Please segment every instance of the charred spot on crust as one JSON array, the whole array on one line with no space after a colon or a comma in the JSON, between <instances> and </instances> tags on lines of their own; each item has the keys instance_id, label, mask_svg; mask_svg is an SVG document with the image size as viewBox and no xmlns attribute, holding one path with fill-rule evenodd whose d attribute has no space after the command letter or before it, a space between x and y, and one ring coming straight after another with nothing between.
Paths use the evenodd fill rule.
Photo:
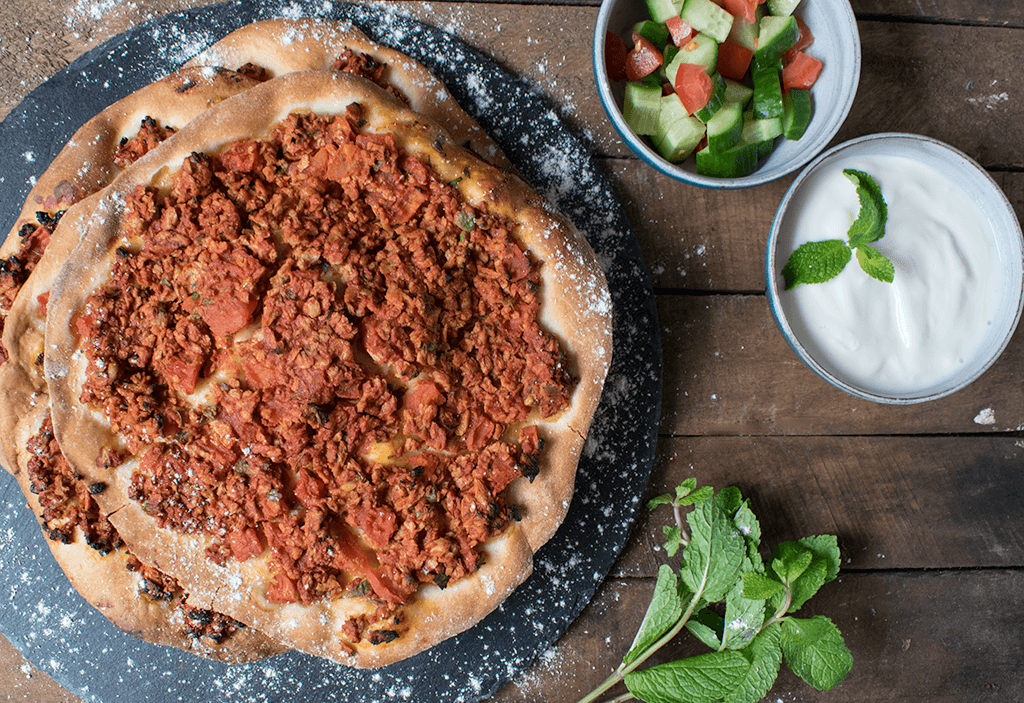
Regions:
<instances>
[{"instance_id":1,"label":"charred spot on crust","mask_svg":"<svg viewBox=\"0 0 1024 703\"><path fill-rule=\"evenodd\" d=\"M179 94L183 94L187 92L198 85L198 83L192 79L188 79L181 84L175 87L175 92Z\"/></svg>"},{"instance_id":2,"label":"charred spot on crust","mask_svg":"<svg viewBox=\"0 0 1024 703\"><path fill-rule=\"evenodd\" d=\"M36 211L36 219L40 225L50 230L51 232L56 228L66 211L61 210L51 214L51 213L44 211Z\"/></svg>"},{"instance_id":3,"label":"charred spot on crust","mask_svg":"<svg viewBox=\"0 0 1024 703\"><path fill-rule=\"evenodd\" d=\"M209 610L198 608L194 608L187 613L187 617L194 622L207 625L213 622L213 613Z\"/></svg>"},{"instance_id":4,"label":"charred spot on crust","mask_svg":"<svg viewBox=\"0 0 1024 703\"><path fill-rule=\"evenodd\" d=\"M375 630L370 632L368 639L372 645L379 645L389 643L395 640L399 637L399 633L393 630L385 630Z\"/></svg>"},{"instance_id":5,"label":"charred spot on crust","mask_svg":"<svg viewBox=\"0 0 1024 703\"><path fill-rule=\"evenodd\" d=\"M91 495L96 495L100 494L106 490L107 486L106 482L99 481L93 483L89 485L88 489Z\"/></svg>"},{"instance_id":6,"label":"charred spot on crust","mask_svg":"<svg viewBox=\"0 0 1024 703\"><path fill-rule=\"evenodd\" d=\"M532 483L535 478L539 475L540 470L537 455L527 455L526 458L525 464L520 467L523 475ZM540 443L544 443L542 439Z\"/></svg>"}]
</instances>

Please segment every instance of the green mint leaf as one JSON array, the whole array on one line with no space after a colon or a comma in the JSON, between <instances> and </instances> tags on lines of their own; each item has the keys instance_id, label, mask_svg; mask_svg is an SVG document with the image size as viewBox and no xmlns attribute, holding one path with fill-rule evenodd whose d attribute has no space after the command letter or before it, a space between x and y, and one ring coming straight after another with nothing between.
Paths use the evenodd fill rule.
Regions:
<instances>
[{"instance_id":1,"label":"green mint leaf","mask_svg":"<svg viewBox=\"0 0 1024 703\"><path fill-rule=\"evenodd\" d=\"M845 644L838 628L825 616L816 616L809 619L784 618L781 622L782 637L781 648L787 665L808 684L818 690L829 690L843 681L852 668L852 656Z\"/></svg>"},{"instance_id":2,"label":"green mint leaf","mask_svg":"<svg viewBox=\"0 0 1024 703\"><path fill-rule=\"evenodd\" d=\"M785 281L785 289L789 290L800 284L809 284L826 282L837 276L851 259L851 248L842 240L825 240L820 241L804 243L793 252L782 270L782 274Z\"/></svg>"},{"instance_id":3,"label":"green mint leaf","mask_svg":"<svg viewBox=\"0 0 1024 703\"><path fill-rule=\"evenodd\" d=\"M771 554L771 568L784 584L791 584L809 567L815 554L809 549L804 548L795 542L781 542Z\"/></svg>"},{"instance_id":4,"label":"green mint leaf","mask_svg":"<svg viewBox=\"0 0 1024 703\"><path fill-rule=\"evenodd\" d=\"M757 635L764 622L765 612L765 599L752 599L744 596L745 580L739 580L726 596L726 604L722 634L722 644L727 649L742 649L748 646Z\"/></svg>"},{"instance_id":5,"label":"green mint leaf","mask_svg":"<svg viewBox=\"0 0 1024 703\"><path fill-rule=\"evenodd\" d=\"M826 564L827 568L826 583L834 580L838 575L841 563L841 554L836 535L819 535L800 539L797 543L800 547L812 551L816 559L822 559Z\"/></svg>"},{"instance_id":6,"label":"green mint leaf","mask_svg":"<svg viewBox=\"0 0 1024 703\"><path fill-rule=\"evenodd\" d=\"M724 697L723 703L756 703L762 700L774 683L778 675L782 659L782 653L780 648L781 632L779 624L775 623L764 629L753 641L750 646L740 652L749 659L751 665L743 679L736 688Z\"/></svg>"},{"instance_id":7,"label":"green mint leaf","mask_svg":"<svg viewBox=\"0 0 1024 703\"><path fill-rule=\"evenodd\" d=\"M894 275L895 271L893 263L876 249L866 244L862 244L856 248L856 254L858 262L863 270L871 277L883 282L892 283L894 279Z\"/></svg>"},{"instance_id":8,"label":"green mint leaf","mask_svg":"<svg viewBox=\"0 0 1024 703\"><path fill-rule=\"evenodd\" d=\"M697 485L697 480L694 476L686 479L676 487L675 491L677 500L681 499L696 489Z\"/></svg>"},{"instance_id":9,"label":"green mint leaf","mask_svg":"<svg viewBox=\"0 0 1024 703\"><path fill-rule=\"evenodd\" d=\"M690 494L677 499L675 504L682 506L696 504L704 501L712 497L713 493L713 488L705 486L696 490Z\"/></svg>"},{"instance_id":10,"label":"green mint leaf","mask_svg":"<svg viewBox=\"0 0 1024 703\"><path fill-rule=\"evenodd\" d=\"M721 635L724 623L723 618L715 612L707 608L703 608L696 612L686 625L687 629L711 649L716 650L721 649Z\"/></svg>"},{"instance_id":11,"label":"green mint leaf","mask_svg":"<svg viewBox=\"0 0 1024 703\"><path fill-rule=\"evenodd\" d=\"M665 546L666 552L670 557L674 556L683 545L683 539L680 528L676 525L663 526L663 531L666 539Z\"/></svg>"},{"instance_id":12,"label":"green mint leaf","mask_svg":"<svg viewBox=\"0 0 1024 703\"><path fill-rule=\"evenodd\" d=\"M661 505L672 504L674 500L672 494L662 494L648 501L647 507L650 511Z\"/></svg>"},{"instance_id":13,"label":"green mint leaf","mask_svg":"<svg viewBox=\"0 0 1024 703\"><path fill-rule=\"evenodd\" d=\"M690 526L690 541L683 552L683 564L680 569L680 576L683 582L691 591L709 602L721 601L739 578L747 550L743 536L736 529L730 518L723 514L715 501L710 500L698 504L687 516L687 521Z\"/></svg>"},{"instance_id":14,"label":"green mint leaf","mask_svg":"<svg viewBox=\"0 0 1024 703\"><path fill-rule=\"evenodd\" d=\"M743 503L743 499L739 489L734 486L727 486L720 491L714 498L717 505L723 514L731 520Z\"/></svg>"},{"instance_id":15,"label":"green mint leaf","mask_svg":"<svg viewBox=\"0 0 1024 703\"><path fill-rule=\"evenodd\" d=\"M660 568L652 599L631 647L623 659L623 663L627 664L635 660L655 642L673 627L682 615L684 607L679 588L679 579L671 567L663 564Z\"/></svg>"},{"instance_id":16,"label":"green mint leaf","mask_svg":"<svg viewBox=\"0 0 1024 703\"><path fill-rule=\"evenodd\" d=\"M852 169L844 169L843 173L855 184L860 207L859 215L848 231L848 237L851 248L856 248L863 244L876 241L884 236L887 217L887 207L879 186L875 180L866 173Z\"/></svg>"},{"instance_id":17,"label":"green mint leaf","mask_svg":"<svg viewBox=\"0 0 1024 703\"><path fill-rule=\"evenodd\" d=\"M788 613L796 612L806 601L813 597L825 582L827 573L825 562L819 559L812 559L810 565L790 584L791 594L791 602L787 610ZM773 598L773 604L778 608L779 603Z\"/></svg>"},{"instance_id":18,"label":"green mint leaf","mask_svg":"<svg viewBox=\"0 0 1024 703\"><path fill-rule=\"evenodd\" d=\"M752 570L763 570L762 559L759 552L761 530L757 518L749 506L748 501L744 501L733 516L733 522L738 530L744 537L748 546L748 557L752 564Z\"/></svg>"},{"instance_id":19,"label":"green mint leaf","mask_svg":"<svg viewBox=\"0 0 1024 703\"><path fill-rule=\"evenodd\" d=\"M812 561L804 571L791 582L791 602L787 612L794 613L826 583L835 579L839 571L841 557L836 537L832 535L822 535L820 536L803 538L795 543L797 549L809 551L812 555ZM782 602L782 596L774 596L771 601L773 606L777 608Z\"/></svg>"},{"instance_id":20,"label":"green mint leaf","mask_svg":"<svg viewBox=\"0 0 1024 703\"><path fill-rule=\"evenodd\" d=\"M749 659L737 651L726 650L719 652L714 652L669 662L651 668L627 673L624 678L626 686L632 695L648 703L677 703L682 700L692 703L715 703L736 689L746 677L751 665Z\"/></svg>"},{"instance_id":21,"label":"green mint leaf","mask_svg":"<svg viewBox=\"0 0 1024 703\"><path fill-rule=\"evenodd\" d=\"M743 584L743 594L746 598L755 599L766 600L783 591L784 587L782 583L764 573L758 572L751 572L742 574Z\"/></svg>"}]
</instances>

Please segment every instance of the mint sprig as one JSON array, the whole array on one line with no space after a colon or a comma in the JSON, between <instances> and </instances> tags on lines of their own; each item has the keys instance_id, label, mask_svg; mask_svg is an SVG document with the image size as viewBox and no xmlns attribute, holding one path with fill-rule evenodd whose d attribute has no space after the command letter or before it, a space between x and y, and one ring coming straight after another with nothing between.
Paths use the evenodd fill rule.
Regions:
<instances>
[{"instance_id":1,"label":"mint sprig","mask_svg":"<svg viewBox=\"0 0 1024 703\"><path fill-rule=\"evenodd\" d=\"M761 529L748 503L736 488L730 486L716 494L710 487L698 488L694 478L685 480L674 492L651 499L649 508L671 504L676 520L672 530L666 530L666 547L673 554L683 550L678 570L662 564L652 599L631 647L616 670L602 684L578 703L591 703L616 684L623 681L629 692L614 701L636 698L649 703L668 703L682 700L711 703L757 703L772 688L783 661L813 688L829 690L845 679L852 666L852 657L836 627L827 617L795 618L791 615L824 585L838 576L840 557L837 539L829 534L779 544L765 563L760 554ZM710 652L641 669L641 665L663 646L674 639L685 627L709 648ZM693 506L684 516L682 508Z\"/></svg>"},{"instance_id":2,"label":"mint sprig","mask_svg":"<svg viewBox=\"0 0 1024 703\"><path fill-rule=\"evenodd\" d=\"M847 233L847 241L836 239L804 243L792 253L782 271L786 291L800 284L822 283L838 276L855 252L858 263L864 272L879 281L890 283L894 280L895 269L891 261L869 244L884 237L887 218L887 206L878 184L869 174L853 169L844 169L843 174L855 185L860 207L858 217L851 225Z\"/></svg>"}]
</instances>

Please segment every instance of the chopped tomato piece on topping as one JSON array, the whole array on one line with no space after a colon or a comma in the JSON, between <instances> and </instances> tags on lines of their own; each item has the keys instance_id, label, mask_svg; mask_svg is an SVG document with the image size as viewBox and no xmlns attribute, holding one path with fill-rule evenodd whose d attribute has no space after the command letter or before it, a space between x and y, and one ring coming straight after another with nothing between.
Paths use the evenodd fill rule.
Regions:
<instances>
[{"instance_id":1,"label":"chopped tomato piece on topping","mask_svg":"<svg viewBox=\"0 0 1024 703\"><path fill-rule=\"evenodd\" d=\"M710 98L713 91L713 82L711 78L705 71L705 66L684 63L680 65L675 82L675 90L688 114L693 114L705 106Z\"/></svg>"},{"instance_id":2,"label":"chopped tomato piece on topping","mask_svg":"<svg viewBox=\"0 0 1024 703\"><path fill-rule=\"evenodd\" d=\"M626 80L627 76L626 71L626 63L628 50L624 41L621 37L611 32L606 32L605 55L605 62L609 78L614 81L621 81Z\"/></svg>"},{"instance_id":3,"label":"chopped tomato piece on topping","mask_svg":"<svg viewBox=\"0 0 1024 703\"><path fill-rule=\"evenodd\" d=\"M262 553L264 548L259 536L253 528L247 528L241 531L233 533L227 537L228 546L231 550L232 554L238 561L243 562Z\"/></svg>"},{"instance_id":4,"label":"chopped tomato piece on topping","mask_svg":"<svg viewBox=\"0 0 1024 703\"><path fill-rule=\"evenodd\" d=\"M627 56L626 67L626 75L629 80L639 80L654 72L662 65L663 57L661 53L652 42L634 31L633 35L634 47Z\"/></svg>"},{"instance_id":5,"label":"chopped tomato piece on topping","mask_svg":"<svg viewBox=\"0 0 1024 703\"><path fill-rule=\"evenodd\" d=\"M266 597L268 601L282 603L294 603L298 601L298 595L296 584L289 578L283 574L277 572L273 578L267 589Z\"/></svg>"},{"instance_id":6,"label":"chopped tomato piece on topping","mask_svg":"<svg viewBox=\"0 0 1024 703\"><path fill-rule=\"evenodd\" d=\"M794 88L801 89L810 89L816 81L823 67L822 62L802 52L798 52L790 64L783 68L783 86L786 91Z\"/></svg>"}]
</instances>

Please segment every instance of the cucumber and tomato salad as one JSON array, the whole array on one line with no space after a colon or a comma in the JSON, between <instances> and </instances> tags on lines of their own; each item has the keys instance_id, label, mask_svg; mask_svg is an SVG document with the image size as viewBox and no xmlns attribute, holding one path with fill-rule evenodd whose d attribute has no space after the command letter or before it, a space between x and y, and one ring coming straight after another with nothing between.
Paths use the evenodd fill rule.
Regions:
<instances>
[{"instance_id":1,"label":"cucumber and tomato salad","mask_svg":"<svg viewBox=\"0 0 1024 703\"><path fill-rule=\"evenodd\" d=\"M728 178L749 175L770 154L780 136L792 140L801 138L813 114L810 91L822 68L822 63L803 51L814 41L811 31L794 12L800 0L645 0L651 19L637 23L630 32L634 48L628 49L624 40L610 31L606 38L606 65L611 80L627 81L623 111L628 126L638 135L649 136L659 153L668 161L679 162L694 154L699 175Z\"/></svg>"}]
</instances>

